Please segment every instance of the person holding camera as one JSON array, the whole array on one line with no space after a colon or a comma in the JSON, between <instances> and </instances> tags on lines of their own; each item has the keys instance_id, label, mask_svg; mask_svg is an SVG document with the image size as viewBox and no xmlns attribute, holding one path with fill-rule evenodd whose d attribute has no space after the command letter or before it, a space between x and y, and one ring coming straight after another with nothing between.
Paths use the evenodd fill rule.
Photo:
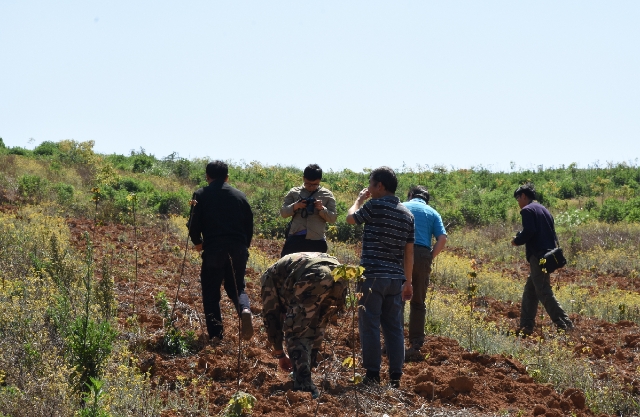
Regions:
<instances>
[{"instance_id":1,"label":"person holding camera","mask_svg":"<svg viewBox=\"0 0 640 417\"><path fill-rule=\"evenodd\" d=\"M303 186L292 188L285 197L284 203L280 211L282 218L292 217L286 232L286 239L280 257L297 252L317 252L326 253L328 248L325 235L326 223L335 223L337 216L335 199L331 191L321 186L322 170L317 164L311 164L306 167L303 173Z\"/></svg>"},{"instance_id":2,"label":"person holding camera","mask_svg":"<svg viewBox=\"0 0 640 417\"><path fill-rule=\"evenodd\" d=\"M511 244L517 246L525 244L526 252L526 258L530 265L530 274L525 285L522 298L520 323L520 327L517 332L520 336L527 336L533 333L538 305L540 301L559 330L570 330L575 327L555 297L550 282L550 274L543 270L539 263L541 257L550 249L555 247L557 238L554 226L554 219L548 210L542 205L535 201L536 193L533 184L527 183L518 188L513 194L519 206L523 229L512 239Z\"/></svg>"}]
</instances>

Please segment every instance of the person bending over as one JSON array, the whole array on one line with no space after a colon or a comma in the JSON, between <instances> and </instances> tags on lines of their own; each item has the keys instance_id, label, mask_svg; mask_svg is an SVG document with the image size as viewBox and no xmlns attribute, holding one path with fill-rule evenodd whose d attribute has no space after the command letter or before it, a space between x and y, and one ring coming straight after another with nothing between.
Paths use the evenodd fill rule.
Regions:
<instances>
[{"instance_id":1,"label":"person bending over","mask_svg":"<svg viewBox=\"0 0 640 417\"><path fill-rule=\"evenodd\" d=\"M324 253L300 252L284 256L270 267L261 277L261 294L263 305L262 315L268 339L274 350L275 357L279 359L279 367L286 371L293 370L294 380L294 390L311 392L313 398L318 398L319 392L311 378L311 369L316 361L323 339L326 326L331 316L345 305L346 286L341 281L335 282L331 272L339 263L337 259ZM283 349L283 339L286 341L288 356Z\"/></svg>"}]
</instances>

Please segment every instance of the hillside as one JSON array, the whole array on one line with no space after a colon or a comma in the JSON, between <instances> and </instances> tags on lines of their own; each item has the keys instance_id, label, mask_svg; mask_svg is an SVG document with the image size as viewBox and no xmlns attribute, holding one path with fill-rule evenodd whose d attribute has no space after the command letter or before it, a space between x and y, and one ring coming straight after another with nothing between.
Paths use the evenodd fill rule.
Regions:
<instances>
[{"instance_id":1,"label":"hillside","mask_svg":"<svg viewBox=\"0 0 640 417\"><path fill-rule=\"evenodd\" d=\"M302 181L300 169L256 164L231 165L230 182L246 193L254 210L256 235L248 267L248 292L253 304L255 338L247 344L231 333L219 347L205 344L199 278L200 259L187 242L185 227L189 197L203 182L205 160L185 160L174 155L159 159L140 150L129 155L96 155L91 142L42 143L33 150L0 147L0 417L43 416L201 416L221 414L234 394L240 390L256 397L252 415L340 416L345 415L512 415L640 415L640 215L640 168L623 164L584 168L571 167L497 174L484 169L448 170L442 167L420 170L399 170L399 198L411 184L427 185L448 227L449 243L435 264L427 302L429 339L417 358L407 364L401 388L353 389L352 370L342 364L358 347L357 329L353 330L348 310L329 327L314 380L324 391L317 402L308 395L291 391L292 383L269 354L260 316L259 275L278 257L285 220L277 215L285 192ZM572 334L556 333L544 313L532 338L515 338L522 289L528 270L522 250L507 245L520 222L512 191L524 181L534 181L543 201L553 212L570 264L552 276L555 294L578 327ZM367 181L367 172L327 172L322 183L337 196L340 222L330 228L330 252L346 263L358 263L360 230L343 222L347 209ZM223 313L226 329L236 326L231 304L224 298Z\"/></svg>"}]
</instances>

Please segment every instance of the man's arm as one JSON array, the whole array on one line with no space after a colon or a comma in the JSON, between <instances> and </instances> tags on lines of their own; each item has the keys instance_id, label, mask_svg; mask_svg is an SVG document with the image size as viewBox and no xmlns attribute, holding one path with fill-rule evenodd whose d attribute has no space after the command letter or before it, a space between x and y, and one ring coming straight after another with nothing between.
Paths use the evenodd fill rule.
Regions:
<instances>
[{"instance_id":1,"label":"man's arm","mask_svg":"<svg viewBox=\"0 0 640 417\"><path fill-rule=\"evenodd\" d=\"M245 198L245 215L244 226L246 241L247 248L250 247L254 231L253 214L252 210L247 200Z\"/></svg>"},{"instance_id":2,"label":"man's arm","mask_svg":"<svg viewBox=\"0 0 640 417\"><path fill-rule=\"evenodd\" d=\"M268 340L273 347L275 353L279 353L283 351L283 338L282 313L282 307L277 290L277 284L274 279L274 275L277 273L276 266L274 265L265 272L261 278L261 296L263 305L262 314Z\"/></svg>"},{"instance_id":3,"label":"man's arm","mask_svg":"<svg viewBox=\"0 0 640 417\"><path fill-rule=\"evenodd\" d=\"M349 208L346 220L347 223L353 225L358 224L353 214L360 209L364 203L370 196L370 194L367 188L364 188L359 194L353 205Z\"/></svg>"},{"instance_id":4,"label":"man's arm","mask_svg":"<svg viewBox=\"0 0 640 417\"><path fill-rule=\"evenodd\" d=\"M442 250L445 246L447 239L447 235L443 234L439 236L438 236L435 244L432 251L432 258L435 258Z\"/></svg>"},{"instance_id":5,"label":"man's arm","mask_svg":"<svg viewBox=\"0 0 640 417\"><path fill-rule=\"evenodd\" d=\"M414 243L406 243L404 250L404 272L406 279L403 288L402 293L402 297L403 301L410 301L412 297L413 293L412 282L412 275L414 259Z\"/></svg>"},{"instance_id":6,"label":"man's arm","mask_svg":"<svg viewBox=\"0 0 640 417\"><path fill-rule=\"evenodd\" d=\"M531 239L532 236L536 233L536 229L535 214L527 210L521 211L523 230L517 233L512 241L512 245L519 246L524 244Z\"/></svg>"},{"instance_id":7,"label":"man's arm","mask_svg":"<svg viewBox=\"0 0 640 417\"><path fill-rule=\"evenodd\" d=\"M320 210L318 214L328 223L332 224L336 222L337 218L336 204L334 196L330 192L329 199L326 207L322 206L322 202L318 200L316 203L316 209ZM320 207L317 206L320 205Z\"/></svg>"},{"instance_id":8,"label":"man's arm","mask_svg":"<svg viewBox=\"0 0 640 417\"><path fill-rule=\"evenodd\" d=\"M273 350L273 355L278 359L279 367L284 371L288 372L292 370L292 365L290 360L284 351L283 346L283 308L277 291L277 286L283 284L279 278L284 268L283 264L275 263L265 272L261 278L261 285L262 289L261 294L263 305L262 314L268 340L272 344Z\"/></svg>"},{"instance_id":9,"label":"man's arm","mask_svg":"<svg viewBox=\"0 0 640 417\"><path fill-rule=\"evenodd\" d=\"M194 193L191 200L192 208L192 214L189 222L187 226L188 228L189 236L192 242L195 246L195 249L199 251L202 250L202 240L201 231L202 233L201 216L202 204L198 204L197 199L202 198L196 193Z\"/></svg>"},{"instance_id":10,"label":"man's arm","mask_svg":"<svg viewBox=\"0 0 640 417\"><path fill-rule=\"evenodd\" d=\"M280 210L280 213L283 218L293 216L296 210L301 209L306 207L306 203L298 201L299 199L299 193L296 193L293 188L286 196L283 204Z\"/></svg>"}]
</instances>

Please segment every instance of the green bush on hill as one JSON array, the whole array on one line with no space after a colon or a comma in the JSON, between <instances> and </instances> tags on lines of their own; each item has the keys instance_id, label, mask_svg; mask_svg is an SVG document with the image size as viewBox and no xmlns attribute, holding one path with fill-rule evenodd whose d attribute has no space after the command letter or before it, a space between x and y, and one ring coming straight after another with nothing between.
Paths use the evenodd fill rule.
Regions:
<instances>
[{"instance_id":1,"label":"green bush on hill","mask_svg":"<svg viewBox=\"0 0 640 417\"><path fill-rule=\"evenodd\" d=\"M163 158L157 158L142 149L126 155L98 155L93 153L93 141L81 142L65 140L58 142L43 142L32 151L18 147L8 148L0 141L0 158L15 158L0 165L3 179L1 194L10 198L12 192L29 202L39 202L47 199L83 205L87 214L105 219L123 220L132 213L131 193L136 195L136 210L148 215L189 214L188 201L194 190L206 185L204 172L207 160L182 158L173 153ZM492 172L481 166L468 169L451 169L441 166L411 168L403 167L397 171L399 184L396 195L403 201L410 186L420 184L428 187L432 196L430 204L440 212L446 225L450 228L519 221L518 208L513 198L513 191L524 182L534 182L538 191L538 200L556 214L575 209L585 209L591 214L590 218L612 223L640 221L640 167L624 163L578 168L576 164L554 168L508 172ZM256 162L238 164L230 163L229 170L230 183L246 194L254 211L256 233L265 237L280 237L289 219L283 219L279 212L284 197L290 188L302 184L302 170L289 166L266 166ZM329 231L329 237L341 241L358 241L362 230L347 225L343 218L361 189L367 186L370 169L357 172L346 169L341 171L325 171L323 185L334 192L337 201L338 221ZM97 194L97 206L90 203Z\"/></svg>"}]
</instances>

